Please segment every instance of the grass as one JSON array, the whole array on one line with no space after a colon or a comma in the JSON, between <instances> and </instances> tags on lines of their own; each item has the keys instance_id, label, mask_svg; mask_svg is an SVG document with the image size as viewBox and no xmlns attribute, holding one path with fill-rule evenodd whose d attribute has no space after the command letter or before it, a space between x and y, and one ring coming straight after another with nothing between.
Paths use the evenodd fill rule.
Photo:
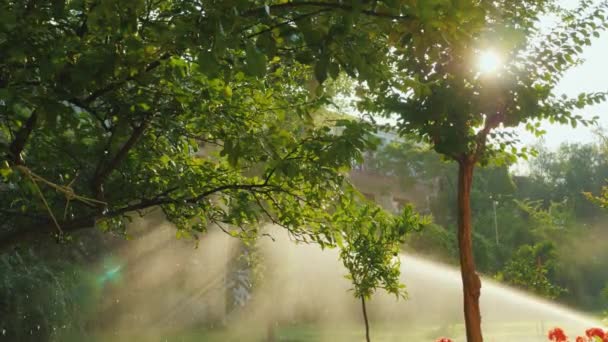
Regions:
<instances>
[{"instance_id":1,"label":"grass","mask_svg":"<svg viewBox=\"0 0 608 342\"><path fill-rule=\"evenodd\" d=\"M97 342L202 342L239 342L243 341L260 342L343 342L364 341L364 330L363 325L331 325L325 326L309 324L283 325L274 329L274 339L269 339L269 329L259 325L246 329L233 329L229 327L211 330L202 329L191 329L187 331L170 333L155 333L151 331L133 334L123 332L103 334L87 337L86 341ZM372 324L371 336L373 342L433 342L440 337L449 337L458 342L465 341L465 334L463 325L440 326L418 326L412 327L404 321L404 325L379 323ZM544 329L549 330L550 326L542 326L534 322L513 322L496 324L488 323L484 325L485 340L489 342L517 341L521 342L546 341ZM82 341L84 336L63 336L60 341L70 342Z\"/></svg>"}]
</instances>

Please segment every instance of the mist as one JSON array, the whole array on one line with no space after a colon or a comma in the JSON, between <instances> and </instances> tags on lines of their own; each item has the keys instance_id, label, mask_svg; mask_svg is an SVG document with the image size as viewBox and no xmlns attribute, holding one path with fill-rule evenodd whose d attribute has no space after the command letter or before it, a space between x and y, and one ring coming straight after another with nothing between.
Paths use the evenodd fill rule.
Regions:
<instances>
[{"instance_id":1,"label":"mist","mask_svg":"<svg viewBox=\"0 0 608 342\"><path fill-rule=\"evenodd\" d=\"M261 276L254 286L245 289L238 304L233 304L235 294L229 283L235 272L232 262L246 249L239 240L213 229L197 243L188 239L176 240L174 227L165 223L142 221L134 225L132 231L141 235L111 254L102 268L121 275L103 281L103 299L98 303L99 323L91 328L93 336L102 336L100 340L129 340L129 336L136 336L138 341L353 341L363 340L363 325L359 300L354 298L336 250L322 250L319 246L294 243L283 230L268 227L268 232L274 239L261 237L254 249L259 256ZM442 336L450 336L456 341L465 341L462 312L462 290L459 270L410 254L402 254L402 281L407 285L408 299L402 301L379 291L368 303L373 341L431 341ZM488 279L483 279L481 302L483 326L487 341L545 341L547 329L559 326L571 331L580 331L600 324L596 319L498 284ZM290 329L311 330L290 338Z\"/></svg>"}]
</instances>

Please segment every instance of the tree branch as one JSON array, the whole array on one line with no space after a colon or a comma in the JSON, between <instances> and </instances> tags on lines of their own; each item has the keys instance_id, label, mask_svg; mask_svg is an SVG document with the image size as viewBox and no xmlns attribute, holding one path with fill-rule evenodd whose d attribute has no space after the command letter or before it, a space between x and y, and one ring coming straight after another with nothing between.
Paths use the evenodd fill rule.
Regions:
<instances>
[{"instance_id":1,"label":"tree branch","mask_svg":"<svg viewBox=\"0 0 608 342\"><path fill-rule=\"evenodd\" d=\"M73 99L68 99L67 102L79 108L85 112L86 112L98 121L103 129L107 131L109 129L106 125L103 118L92 108L82 101L76 98L71 98Z\"/></svg>"},{"instance_id":2,"label":"tree branch","mask_svg":"<svg viewBox=\"0 0 608 342\"><path fill-rule=\"evenodd\" d=\"M25 124L16 134L15 138L9 147L8 159L15 165L23 165L24 163L21 154L37 122L38 118L38 114L37 110L34 110L28 119Z\"/></svg>"},{"instance_id":3,"label":"tree branch","mask_svg":"<svg viewBox=\"0 0 608 342\"><path fill-rule=\"evenodd\" d=\"M272 223L276 225L282 226L284 227L277 219L276 220L272 214L266 209L264 205L261 201L259 197L254 192L253 196L258 206Z\"/></svg>"},{"instance_id":4,"label":"tree branch","mask_svg":"<svg viewBox=\"0 0 608 342\"><path fill-rule=\"evenodd\" d=\"M194 197L173 199L165 197L163 194L168 194L176 189L170 188L157 196L150 199L144 199L137 203L113 210L103 214L94 213L70 220L58 221L64 233L72 233L81 230L94 227L97 220L105 218L111 218L116 217L140 210L147 209L151 207L168 204L196 203L216 193L228 190L239 190L258 191L267 187L272 191L282 192L285 190L274 185L263 183L252 184L229 184L216 187L208 190ZM23 242L34 240L46 234L53 234L56 230L56 226L48 217L22 229L16 229L5 234L0 234L0 251Z\"/></svg>"},{"instance_id":5,"label":"tree branch","mask_svg":"<svg viewBox=\"0 0 608 342\"><path fill-rule=\"evenodd\" d=\"M14 247L20 244L33 242L45 236L51 237L51 234L56 233L56 226L49 218L46 221L42 220L25 228L19 229L13 229L12 231L0 235L0 251L4 251L8 248ZM94 227L95 222L94 217L88 216L77 219L68 221L63 221L59 222L62 228L63 232L71 232Z\"/></svg>"},{"instance_id":6,"label":"tree branch","mask_svg":"<svg viewBox=\"0 0 608 342\"><path fill-rule=\"evenodd\" d=\"M333 10L330 8L323 8L312 12L300 15L291 19L287 19L284 21L276 24L258 32L253 33L247 36L246 38L252 38L259 35L269 32L277 28L282 27L306 18L322 13L327 12Z\"/></svg>"},{"instance_id":7,"label":"tree branch","mask_svg":"<svg viewBox=\"0 0 608 342\"><path fill-rule=\"evenodd\" d=\"M148 121L145 121L135 128L129 138L109 163L103 166L103 157L99 162L97 166L91 183L91 187L95 198L100 200L103 196L103 191L102 187L103 183L112 171L118 167L121 162L125 159L129 152L135 145L143 135L145 130L148 125Z\"/></svg>"},{"instance_id":8,"label":"tree branch","mask_svg":"<svg viewBox=\"0 0 608 342\"><path fill-rule=\"evenodd\" d=\"M487 117L484 126L481 131L478 132L476 136L477 143L473 157L473 161L476 162L481 156L485 149L487 142L487 136L490 132L501 124L504 120L504 115L502 111L500 111L495 114Z\"/></svg>"},{"instance_id":9,"label":"tree branch","mask_svg":"<svg viewBox=\"0 0 608 342\"><path fill-rule=\"evenodd\" d=\"M109 92L114 90L128 82L136 79L141 73L136 74L128 77L120 81L114 82L109 84L102 88L95 91L81 101L84 104L89 104L101 96L102 96ZM147 65L143 72L143 73L151 71L161 65L162 61L166 60L173 55L167 52L161 56L158 60L154 61Z\"/></svg>"},{"instance_id":10,"label":"tree branch","mask_svg":"<svg viewBox=\"0 0 608 342\"><path fill-rule=\"evenodd\" d=\"M331 10L351 11L356 10L354 6L338 2L306 1L295 1L284 3L271 5L264 7L257 8L249 10L243 13L243 15L248 16L256 15L264 13L274 10L286 10L305 7L319 7ZM396 20L411 20L414 18L409 15L397 15L389 13L377 12L374 10L361 10L360 13L370 16L385 18Z\"/></svg>"},{"instance_id":11,"label":"tree branch","mask_svg":"<svg viewBox=\"0 0 608 342\"><path fill-rule=\"evenodd\" d=\"M99 4L99 2L93 2L89 8L87 12L86 9L86 3L83 4L82 21L78 28L75 31L78 37L83 38L88 31L88 13L92 12Z\"/></svg>"}]
</instances>

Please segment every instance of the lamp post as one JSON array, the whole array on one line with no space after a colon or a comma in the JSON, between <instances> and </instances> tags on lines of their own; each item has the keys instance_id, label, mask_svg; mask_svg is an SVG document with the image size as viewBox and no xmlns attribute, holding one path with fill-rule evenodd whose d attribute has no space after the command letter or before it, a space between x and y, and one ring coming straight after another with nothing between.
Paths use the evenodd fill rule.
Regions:
<instances>
[{"instance_id":1,"label":"lamp post","mask_svg":"<svg viewBox=\"0 0 608 342\"><path fill-rule=\"evenodd\" d=\"M496 207L499 201L493 200L493 204L494 220L495 235L496 243L497 247L499 244L499 240L497 222L497 216Z\"/></svg>"},{"instance_id":2,"label":"lamp post","mask_svg":"<svg viewBox=\"0 0 608 342\"><path fill-rule=\"evenodd\" d=\"M490 196L490 200L492 201L493 211L494 218L494 222L495 238L496 244L498 247L499 243L498 227L497 220L497 212L496 208L499 202L492 197L494 196Z\"/></svg>"}]
</instances>

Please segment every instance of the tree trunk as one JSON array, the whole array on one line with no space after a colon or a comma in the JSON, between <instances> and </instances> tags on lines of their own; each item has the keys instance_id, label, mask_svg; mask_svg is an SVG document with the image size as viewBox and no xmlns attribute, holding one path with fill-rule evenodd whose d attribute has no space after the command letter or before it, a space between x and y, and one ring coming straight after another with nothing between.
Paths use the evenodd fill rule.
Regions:
<instances>
[{"instance_id":1,"label":"tree trunk","mask_svg":"<svg viewBox=\"0 0 608 342\"><path fill-rule=\"evenodd\" d=\"M276 342L277 340L275 327L276 323L273 319L267 323L267 334L266 341L269 342Z\"/></svg>"},{"instance_id":2,"label":"tree trunk","mask_svg":"<svg viewBox=\"0 0 608 342\"><path fill-rule=\"evenodd\" d=\"M481 321L479 302L481 283L480 279L476 272L473 254L472 241L472 226L471 217L470 194L472 184L474 164L474 160L468 156L459 161L458 194L458 233L459 253L463 288L464 304L465 324L468 342L482 342Z\"/></svg>"},{"instance_id":3,"label":"tree trunk","mask_svg":"<svg viewBox=\"0 0 608 342\"><path fill-rule=\"evenodd\" d=\"M362 310L363 314L364 321L365 325L366 333L366 341L368 342L372 341L370 339L370 330L369 325L366 308L365 298L363 297L361 297Z\"/></svg>"}]
</instances>

